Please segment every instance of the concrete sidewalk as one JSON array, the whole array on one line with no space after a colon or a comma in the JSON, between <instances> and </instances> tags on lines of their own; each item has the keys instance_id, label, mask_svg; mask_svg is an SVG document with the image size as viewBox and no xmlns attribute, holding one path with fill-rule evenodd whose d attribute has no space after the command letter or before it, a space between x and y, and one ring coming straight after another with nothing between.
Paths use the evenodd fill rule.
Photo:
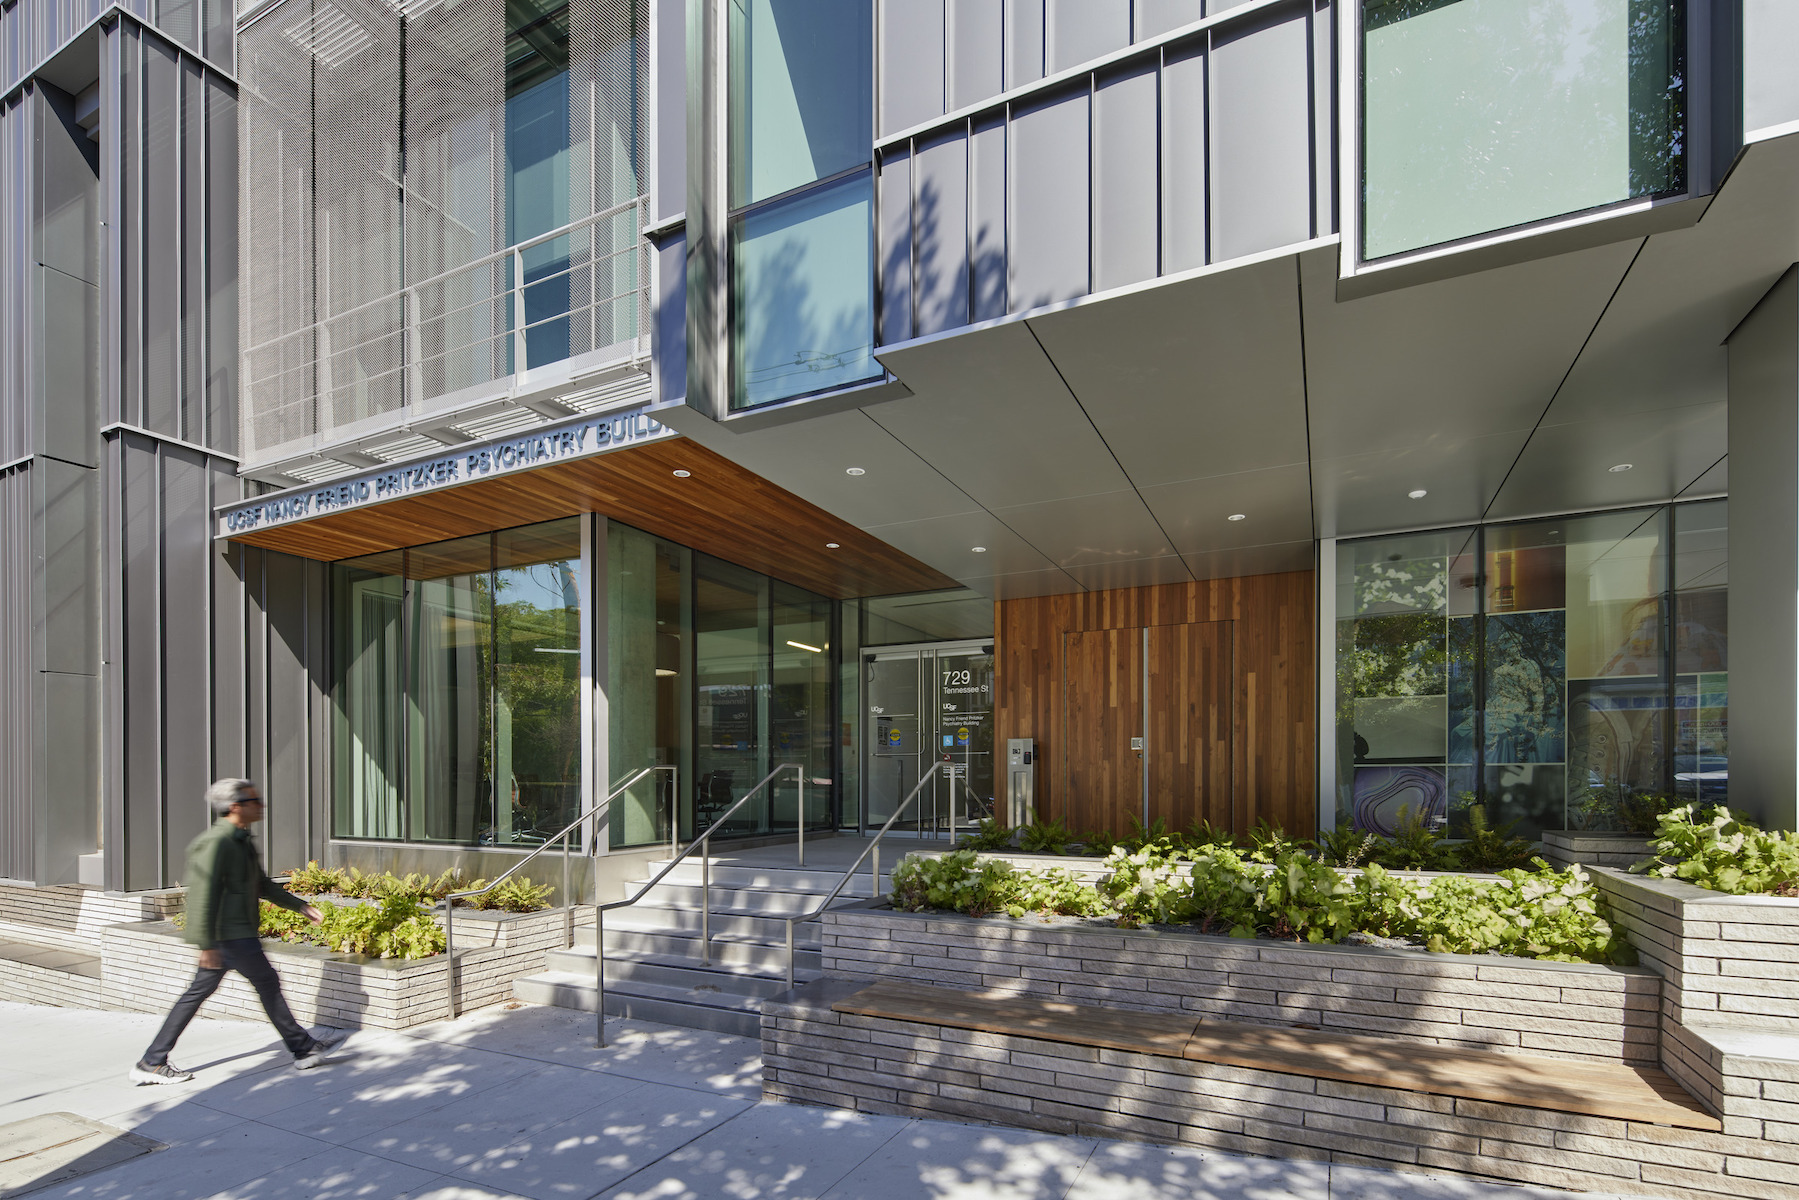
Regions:
<instances>
[{"instance_id":1,"label":"concrete sidewalk","mask_svg":"<svg viewBox=\"0 0 1799 1200\"><path fill-rule=\"evenodd\" d=\"M159 1017L0 1004L0 1124L63 1110L165 1143L165 1149L32 1194L34 1200L224 1200L479 1200L517 1195L538 1200L678 1200L703 1197L858 1200L1175 1200L1535 1200L1572 1194L1374 1170L1036 1134L1002 1128L864 1115L761 1102L758 1044L741 1039L623 1021L609 1023L610 1049L593 1047L593 1018L549 1007L491 1008L405 1034L358 1031L331 1064L297 1073L266 1025L199 1019L190 1028L172 1060L199 1075L191 1085L136 1088L124 1074L154 1032Z\"/></svg>"}]
</instances>

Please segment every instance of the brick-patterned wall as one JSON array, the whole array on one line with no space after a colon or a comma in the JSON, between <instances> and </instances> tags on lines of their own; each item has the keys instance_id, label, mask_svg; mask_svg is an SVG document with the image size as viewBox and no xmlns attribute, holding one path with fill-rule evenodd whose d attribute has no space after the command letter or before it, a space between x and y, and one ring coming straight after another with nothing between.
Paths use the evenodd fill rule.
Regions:
<instances>
[{"instance_id":1,"label":"brick-patterned wall","mask_svg":"<svg viewBox=\"0 0 1799 1200\"><path fill-rule=\"evenodd\" d=\"M445 1018L448 1012L444 957L409 962L365 959L313 947L264 942L270 959L283 981L283 990L297 1019L306 1024L401 1029ZM170 924L160 922L107 929L102 950L103 988L99 1006L129 1011L165 1011L191 980L198 955ZM508 999L515 977L542 968L542 946L457 950L458 998L464 1011ZM264 1020L260 1003L248 983L232 972L204 1010L211 1016Z\"/></svg>"},{"instance_id":2,"label":"brick-patterned wall","mask_svg":"<svg viewBox=\"0 0 1799 1200\"><path fill-rule=\"evenodd\" d=\"M99 978L64 970L53 969L0 958L0 998L8 1001L58 1007L95 1008L99 1006L101 983Z\"/></svg>"},{"instance_id":3,"label":"brick-patterned wall","mask_svg":"<svg viewBox=\"0 0 1799 1200\"><path fill-rule=\"evenodd\" d=\"M566 916L563 909L557 908L526 914L457 908L453 921L455 944L458 950L477 947L547 950L565 947ZM590 904L575 907L573 924L576 929L593 927L593 910ZM443 919L440 913L435 919L442 926Z\"/></svg>"},{"instance_id":4,"label":"brick-patterned wall","mask_svg":"<svg viewBox=\"0 0 1799 1200\"><path fill-rule=\"evenodd\" d=\"M1333 1031L1384 1035L1444 1045L1555 1057L1647 1064L1657 1062L1659 977L1645 970L1341 946L1311 946L1163 931L1125 931L1097 926L1046 925L1039 921L905 913L866 904L830 910L821 919L822 969L826 977L885 977L968 988L999 988L1027 995L1141 1010L1190 1012L1214 1018L1273 1024L1306 1024Z\"/></svg>"},{"instance_id":5,"label":"brick-patterned wall","mask_svg":"<svg viewBox=\"0 0 1799 1200\"><path fill-rule=\"evenodd\" d=\"M1799 1034L1799 899L1764 896L1733 896L1670 880L1648 878L1613 869L1595 868L1592 879L1606 894L1613 912L1639 953L1643 964L1663 977L1664 1014L1674 1023L1759 1027Z\"/></svg>"},{"instance_id":6,"label":"brick-patterned wall","mask_svg":"<svg viewBox=\"0 0 1799 1200\"><path fill-rule=\"evenodd\" d=\"M1544 831L1540 852L1546 860L1563 869L1576 864L1586 867L1602 866L1626 870L1649 857L1648 839L1644 836L1621 833L1570 831Z\"/></svg>"},{"instance_id":7,"label":"brick-patterned wall","mask_svg":"<svg viewBox=\"0 0 1799 1200\"><path fill-rule=\"evenodd\" d=\"M972 1119L1066 1134L1142 1139L1255 1154L1478 1176L1571 1189L1700 1200L1799 1200L1799 1141L1711 1133L1233 1067L833 1012L829 1006L864 983L829 978L763 1002L764 1094L772 1098L880 1113Z\"/></svg>"},{"instance_id":8,"label":"brick-patterned wall","mask_svg":"<svg viewBox=\"0 0 1799 1200\"><path fill-rule=\"evenodd\" d=\"M98 953L101 933L109 925L161 920L182 911L184 893L179 889L152 892L110 893L76 887L30 887L0 884L0 942L9 940L79 951L90 954Z\"/></svg>"}]
</instances>

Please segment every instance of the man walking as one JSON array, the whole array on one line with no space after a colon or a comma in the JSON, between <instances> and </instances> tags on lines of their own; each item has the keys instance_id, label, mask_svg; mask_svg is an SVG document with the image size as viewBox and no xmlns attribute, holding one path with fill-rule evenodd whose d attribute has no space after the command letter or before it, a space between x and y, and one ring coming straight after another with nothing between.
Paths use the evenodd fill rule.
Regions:
<instances>
[{"instance_id":1,"label":"man walking","mask_svg":"<svg viewBox=\"0 0 1799 1200\"><path fill-rule=\"evenodd\" d=\"M167 1061L174 1045L203 1002L219 987L227 970L236 970L255 987L268 1018L281 1035L299 1070L314 1067L348 1034L338 1031L314 1036L296 1022L285 1001L278 976L266 958L259 935L259 903L264 899L320 922L320 911L267 878L250 834L251 827L265 815L257 785L246 779L222 779L211 785L204 796L214 823L187 848L185 938L199 948L199 966L192 983L176 1002L144 1057L130 1071L130 1080L140 1084L180 1083L194 1078Z\"/></svg>"}]
</instances>

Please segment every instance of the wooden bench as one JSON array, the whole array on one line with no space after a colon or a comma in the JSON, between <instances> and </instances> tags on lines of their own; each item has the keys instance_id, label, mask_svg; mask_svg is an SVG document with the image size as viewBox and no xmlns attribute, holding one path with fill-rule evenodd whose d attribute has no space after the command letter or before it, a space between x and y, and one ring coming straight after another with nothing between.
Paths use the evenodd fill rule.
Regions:
<instances>
[{"instance_id":1,"label":"wooden bench","mask_svg":"<svg viewBox=\"0 0 1799 1200\"><path fill-rule=\"evenodd\" d=\"M836 1012L1202 1062L1481 1101L1711 1132L1722 1131L1722 1123L1659 1069L1448 1048L1363 1036L1198 1019L1173 1014L1113 1010L1056 1001L899 983L878 983L830 1004Z\"/></svg>"}]
</instances>

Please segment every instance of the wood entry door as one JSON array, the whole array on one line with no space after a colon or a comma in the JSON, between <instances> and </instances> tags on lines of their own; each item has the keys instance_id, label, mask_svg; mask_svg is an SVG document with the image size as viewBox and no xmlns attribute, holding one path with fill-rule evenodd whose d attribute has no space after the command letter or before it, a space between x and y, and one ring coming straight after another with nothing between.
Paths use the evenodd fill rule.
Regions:
<instances>
[{"instance_id":1,"label":"wood entry door","mask_svg":"<svg viewBox=\"0 0 1799 1200\"><path fill-rule=\"evenodd\" d=\"M1159 815L1171 831L1182 831L1201 818L1226 829L1233 828L1233 766L1234 694L1232 621L1216 621L1154 627L1146 629L1147 692L1149 696L1146 760L1152 821Z\"/></svg>"},{"instance_id":2,"label":"wood entry door","mask_svg":"<svg viewBox=\"0 0 1799 1200\"><path fill-rule=\"evenodd\" d=\"M1147 809L1149 822L1162 819L1171 831L1183 830L1201 817L1228 828L1232 822L1234 696L1231 621L1215 621L1165 626L1065 633L1064 646L1063 817L1074 831L1102 829L1123 837Z\"/></svg>"}]
</instances>

